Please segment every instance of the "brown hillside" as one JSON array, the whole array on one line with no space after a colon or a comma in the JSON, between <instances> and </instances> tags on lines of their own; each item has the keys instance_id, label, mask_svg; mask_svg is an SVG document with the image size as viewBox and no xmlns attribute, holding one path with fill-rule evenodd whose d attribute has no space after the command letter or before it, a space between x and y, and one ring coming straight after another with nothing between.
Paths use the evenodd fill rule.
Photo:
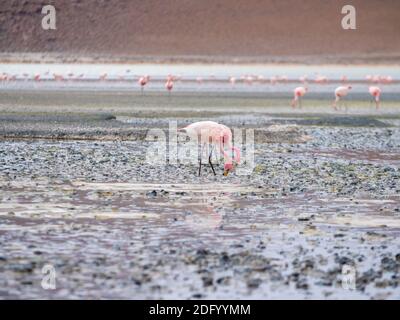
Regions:
<instances>
[{"instance_id":1,"label":"brown hillside","mask_svg":"<svg viewBox=\"0 0 400 320\"><path fill-rule=\"evenodd\" d=\"M83 55L162 57L180 56L187 57L233 57L269 59L274 56L282 60L305 56L316 56L321 60L328 60L335 57L372 57L396 61L400 52L400 0L354 0L350 1L320 0L157 0L55 0L38 1L32 0L8 0L0 2L0 38L1 52L44 52ZM46 4L53 4L57 10L57 31L46 31L41 28L41 7ZM357 12L357 30L342 30L341 25L341 7L346 4L355 5Z\"/></svg>"}]
</instances>

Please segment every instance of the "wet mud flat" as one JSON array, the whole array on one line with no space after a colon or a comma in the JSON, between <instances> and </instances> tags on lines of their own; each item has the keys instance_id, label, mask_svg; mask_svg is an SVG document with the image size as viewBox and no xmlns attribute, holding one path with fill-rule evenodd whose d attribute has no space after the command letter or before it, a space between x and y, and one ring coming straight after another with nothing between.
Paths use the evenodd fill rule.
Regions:
<instances>
[{"instance_id":1,"label":"wet mud flat","mask_svg":"<svg viewBox=\"0 0 400 320\"><path fill-rule=\"evenodd\" d=\"M289 108L290 97L279 95L272 98L252 93L175 93L170 97L158 91L144 94L114 91L2 91L0 104L0 299L21 298L122 298L126 299L163 298L325 298L400 299L400 122L397 99L384 101L382 109L377 113L367 100L349 101L349 112L334 113L330 108L330 95L309 99L300 111ZM199 178L196 164L176 163L160 164L147 160L146 155L154 141L147 139L147 131L157 128L166 131L173 120L178 126L205 119L217 121L234 128L254 130L254 169L246 175L235 173L222 177L222 165L215 158L217 177L206 164ZM44 265L52 265L56 273L56 290L44 290L42 285ZM342 283L343 266L355 271L355 290L344 289Z\"/></svg>"},{"instance_id":2,"label":"wet mud flat","mask_svg":"<svg viewBox=\"0 0 400 320\"><path fill-rule=\"evenodd\" d=\"M35 139L125 141L145 141L148 130L154 128L167 129L172 121L179 127L195 121L211 119L236 128L255 130L255 138L258 143L269 142L296 142L300 137L299 132L280 130L279 134L268 129L275 125L287 125L350 128L385 128L398 127L400 123L400 115L398 111L399 95L395 93L392 100L382 101L382 110L376 111L366 96L361 100L351 100L347 101L348 111L335 112L331 106L331 93L326 93L306 100L302 109L291 109L290 104L291 95L279 93L229 92L175 92L169 97L163 92L146 92L142 94L136 91L112 90L106 86L102 91L59 89L55 90L45 89L35 91L31 90L2 89L0 96L0 139Z\"/></svg>"},{"instance_id":3,"label":"wet mud flat","mask_svg":"<svg viewBox=\"0 0 400 320\"><path fill-rule=\"evenodd\" d=\"M255 169L248 175L233 174L223 178L221 164L217 165L217 176L213 176L210 167L204 166L202 176L198 177L196 165L178 163L161 165L146 161L145 156L151 142L140 139L124 141L24 139L3 138L0 142L0 298L123 298L127 299L164 298L325 298L400 299L400 131L398 127L299 126L287 136L288 127L280 128L274 123L267 134L255 141ZM56 290L44 290L41 285L43 267L50 263L56 270ZM343 266L354 268L356 290L349 290L342 287ZM145 118L146 127L159 126L160 122ZM260 130L259 122L253 120L253 127Z\"/></svg>"}]
</instances>

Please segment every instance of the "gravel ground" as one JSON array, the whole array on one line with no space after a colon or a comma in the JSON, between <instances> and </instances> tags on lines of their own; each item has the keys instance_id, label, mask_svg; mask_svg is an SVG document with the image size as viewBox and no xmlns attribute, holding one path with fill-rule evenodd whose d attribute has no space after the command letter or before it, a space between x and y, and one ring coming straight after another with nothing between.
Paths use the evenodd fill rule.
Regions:
<instances>
[{"instance_id":1,"label":"gravel ground","mask_svg":"<svg viewBox=\"0 0 400 320\"><path fill-rule=\"evenodd\" d=\"M234 116L212 115L210 119L255 130L254 169L248 174L240 174L240 170L226 177L222 176L222 164L216 164L217 177L213 175L209 166L204 166L202 175L197 177L197 164L171 163L165 165L146 161L146 154L154 142L143 139L148 128L166 128L168 117L136 117L116 112L108 116L92 119L88 113L82 118L67 122L64 118L55 120L59 127L43 118L22 118L18 114L2 116L3 137L0 143L0 298L122 298L126 299L161 298L256 298L319 298L400 299L400 128L377 117L345 115L332 123L300 123L312 118L303 114L292 117L267 114ZM42 267L50 263L56 270L56 290L42 289ZM342 267L355 269L355 290L345 289L342 284ZM40 139L28 130L25 137L11 138L11 132L19 134L27 123L37 123L45 139ZM71 128L61 140L51 140L51 132L58 134L65 124ZM76 128L82 130L81 140L71 140L70 134ZM132 134L121 137L118 132L132 128ZM353 124L342 120L356 118ZM192 114L186 121L198 119ZM96 132L92 137L87 127Z\"/></svg>"}]
</instances>

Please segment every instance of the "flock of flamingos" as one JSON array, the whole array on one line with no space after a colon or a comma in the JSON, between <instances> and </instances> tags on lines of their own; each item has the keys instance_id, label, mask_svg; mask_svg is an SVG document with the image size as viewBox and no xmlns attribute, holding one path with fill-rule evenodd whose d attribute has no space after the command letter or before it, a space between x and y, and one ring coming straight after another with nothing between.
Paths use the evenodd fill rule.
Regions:
<instances>
[{"instance_id":1,"label":"flock of flamingos","mask_svg":"<svg viewBox=\"0 0 400 320\"><path fill-rule=\"evenodd\" d=\"M389 84L393 82L393 78L390 76L382 76L376 75L372 76L368 75L365 79L370 83L375 85L369 85L369 92L376 104L376 109L379 109L380 96L382 91L376 84L382 83ZM293 93L294 97L290 105L294 108L298 107L301 108L301 101L308 91L307 84L308 80L306 76L303 76L298 79L305 85L294 88ZM334 92L335 98L333 102L333 106L336 111L338 108L338 102L347 95L352 88L350 85L343 85L336 88ZM174 82L182 79L178 76L168 75L166 80L165 87L170 94L174 86ZM239 79L244 83L251 84L255 81L261 82L265 82L264 76L243 76ZM139 76L138 82L143 93L144 88L150 80L149 75ZM276 84L280 82L289 82L288 78L284 76L279 77L275 76L270 78L270 84ZM321 84L328 83L328 78L324 76L317 76L314 80L315 83ZM228 79L232 86L238 80L232 76ZM341 82L345 83L349 81L346 76L342 76ZM204 82L203 78L199 77L195 80L199 83ZM210 76L210 80L215 77Z\"/></svg>"},{"instance_id":2,"label":"flock of flamingos","mask_svg":"<svg viewBox=\"0 0 400 320\"><path fill-rule=\"evenodd\" d=\"M240 163L240 157L241 153L239 149L233 145L232 133L231 129L224 125L213 121L198 121L178 130L180 132L197 137L200 148L199 161L199 169L198 174L200 177L202 165L202 159L205 150L208 158L208 162L215 176L216 174L211 160L213 151L221 153L224 159L224 176L227 176L229 172L233 171L235 166ZM237 79L231 75L228 80L233 87L236 82L240 82L251 85L253 82L264 83L270 82L272 84L294 82L300 81L302 85L295 88L293 92L293 99L290 105L294 108L301 107L302 98L308 93L308 82L313 82L319 84L324 84L328 83L328 77L317 75L314 80L309 81L308 76L302 76L297 81L290 80L285 76L277 76L266 79L262 76L256 76L246 75ZM0 81L31 80L37 81L46 80L64 81L75 80L84 80L84 74L76 75L69 73L66 78L60 74L54 74L51 76L47 71L43 79L40 74L31 75L24 73L21 78L16 75L10 75L6 73L0 74ZM369 85L369 93L376 104L376 109L379 109L379 105L381 90L378 84L389 84L393 82L393 78L390 76L367 75L365 79ZM334 92L335 98L332 105L335 110L337 110L339 101L347 96L352 87L346 83L349 81L345 75L340 79L341 85L336 88ZM165 80L165 88L170 95L175 83L182 80L181 76L168 75ZM150 80L150 76L144 75L142 76L135 76L143 94L144 89ZM220 81L212 75L209 78L205 79L198 77L194 80L200 84L204 81ZM107 78L107 74L103 74L97 80L104 81L112 79ZM120 77L116 80L127 80Z\"/></svg>"},{"instance_id":3,"label":"flock of flamingos","mask_svg":"<svg viewBox=\"0 0 400 320\"><path fill-rule=\"evenodd\" d=\"M325 84L329 82L327 76L318 75L310 81L307 76L303 76L296 80L289 80L287 76L273 76L268 79L261 76L249 75L245 75L238 78L231 76L226 80L233 86L238 82L244 83L250 85L254 83L269 83L274 85L280 83L296 82L298 81L304 85L296 87L293 91L293 99L290 106L302 108L302 100L309 90L307 84L311 82L318 84ZM79 81L88 80L84 74L79 74L69 73L65 76L61 74L53 73L51 76L49 70L42 75L38 73L33 75L24 72L22 75L3 73L0 74L0 82L4 82L20 80L29 80L40 81L44 80L65 81ZM366 75L365 80L369 85L368 91L376 105L377 110L380 106L380 96L382 91L378 84L389 84L394 81L391 76L371 75ZM335 89L334 94L335 99L332 104L333 108L337 111L339 101L347 96L352 87L346 84L349 82L347 76L343 76L339 79L342 84ZM176 76L171 74L166 77L165 84L165 88L170 94L174 87L174 84L182 80L182 76ZM140 86L142 93L147 84L150 82L150 75L143 75L141 76L136 76L138 85ZM127 81L129 80L123 76L118 76L116 80L108 77L107 73L102 73L97 80L102 81L112 80ZM199 85L206 81L221 81L221 79L216 79L215 75L210 75L208 78L198 77L194 79ZM126 72L130 72L129 68Z\"/></svg>"}]
</instances>

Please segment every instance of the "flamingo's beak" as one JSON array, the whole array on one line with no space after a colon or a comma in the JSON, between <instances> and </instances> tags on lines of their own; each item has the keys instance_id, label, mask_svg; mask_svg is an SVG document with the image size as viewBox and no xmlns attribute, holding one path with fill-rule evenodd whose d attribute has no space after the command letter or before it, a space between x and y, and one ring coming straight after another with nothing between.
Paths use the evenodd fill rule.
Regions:
<instances>
[{"instance_id":1,"label":"flamingo's beak","mask_svg":"<svg viewBox=\"0 0 400 320\"><path fill-rule=\"evenodd\" d=\"M226 176L227 176L230 171L234 170L234 165L233 163L229 163L228 165L228 163L224 165L224 171L223 175Z\"/></svg>"}]
</instances>

